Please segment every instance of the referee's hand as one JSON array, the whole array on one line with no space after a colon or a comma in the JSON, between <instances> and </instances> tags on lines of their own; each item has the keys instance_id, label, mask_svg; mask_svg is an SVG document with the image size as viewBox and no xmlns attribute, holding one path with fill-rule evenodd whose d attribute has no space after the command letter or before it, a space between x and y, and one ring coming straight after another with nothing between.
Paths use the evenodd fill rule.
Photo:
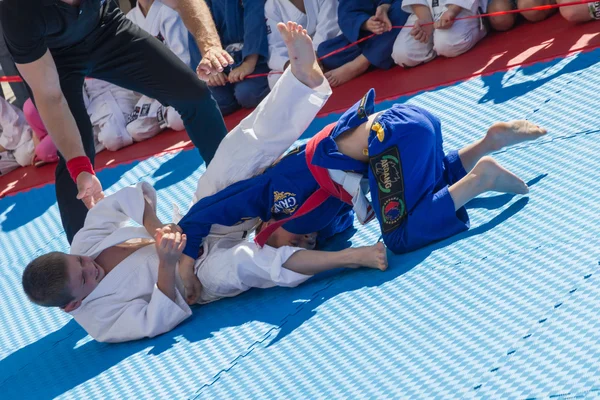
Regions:
<instances>
[{"instance_id":1,"label":"referee's hand","mask_svg":"<svg viewBox=\"0 0 600 400\"><path fill-rule=\"evenodd\" d=\"M204 53L196 71L199 78L200 79L207 82L210 76L222 72L228 65L232 65L234 63L233 59L229 53L220 47L211 47Z\"/></svg>"},{"instance_id":2,"label":"referee's hand","mask_svg":"<svg viewBox=\"0 0 600 400\"><path fill-rule=\"evenodd\" d=\"M96 176L91 174L87 172L81 172L77 177L77 186L78 190L77 199L81 199L89 210L96 205L95 204L104 198L104 193L100 182Z\"/></svg>"}]
</instances>

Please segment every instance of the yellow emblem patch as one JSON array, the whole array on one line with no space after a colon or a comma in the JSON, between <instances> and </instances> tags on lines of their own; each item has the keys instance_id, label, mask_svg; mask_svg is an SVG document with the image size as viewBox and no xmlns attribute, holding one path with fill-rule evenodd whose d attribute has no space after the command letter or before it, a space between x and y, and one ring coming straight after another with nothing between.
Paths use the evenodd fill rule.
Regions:
<instances>
[{"instance_id":1,"label":"yellow emblem patch","mask_svg":"<svg viewBox=\"0 0 600 400\"><path fill-rule=\"evenodd\" d=\"M377 137L380 142L384 142L383 141L385 137L385 132L383 127L379 122L375 122L372 126L371 129L376 132Z\"/></svg>"}]
</instances>

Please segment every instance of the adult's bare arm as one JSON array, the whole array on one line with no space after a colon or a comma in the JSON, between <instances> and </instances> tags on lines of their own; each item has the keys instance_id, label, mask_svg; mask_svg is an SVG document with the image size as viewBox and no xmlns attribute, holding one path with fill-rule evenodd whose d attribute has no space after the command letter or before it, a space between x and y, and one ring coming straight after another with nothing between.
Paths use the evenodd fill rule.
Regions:
<instances>
[{"instance_id":1,"label":"adult's bare arm","mask_svg":"<svg viewBox=\"0 0 600 400\"><path fill-rule=\"evenodd\" d=\"M67 162L77 157L86 156L83 146L79 130L61 89L58 73L53 58L48 50L42 57L35 61L25 64L16 64L19 71L32 90L38 110L47 130L56 146ZM98 201L103 198L102 188L98 179L93 175L87 172L82 172L76 177L79 192L78 197L90 208Z\"/></svg>"},{"instance_id":2,"label":"adult's bare arm","mask_svg":"<svg viewBox=\"0 0 600 400\"><path fill-rule=\"evenodd\" d=\"M192 33L198 45L203 57L197 69L198 75L202 80L207 80L209 75L222 72L224 68L233 63L233 59L223 48L209 8L204 0L162 0L163 3L178 12L187 29Z\"/></svg>"}]
</instances>

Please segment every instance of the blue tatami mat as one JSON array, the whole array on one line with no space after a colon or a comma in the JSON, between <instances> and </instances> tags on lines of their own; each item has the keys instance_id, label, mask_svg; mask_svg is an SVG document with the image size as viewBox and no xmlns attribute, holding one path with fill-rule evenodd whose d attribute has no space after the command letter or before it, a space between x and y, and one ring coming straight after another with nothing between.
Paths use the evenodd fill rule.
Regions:
<instances>
[{"instance_id":1,"label":"blue tatami mat","mask_svg":"<svg viewBox=\"0 0 600 400\"><path fill-rule=\"evenodd\" d=\"M600 398L599 270L600 182L600 136L595 107L600 101L600 50L479 78L398 100L424 106L442 118L447 150L467 144L481 137L489 125L498 120L526 118L549 129L549 135L535 142L522 144L493 156L503 165L529 182L532 191L527 196L489 195L469 202L472 230L404 256L390 255L390 268L385 272L369 270L337 271L319 276L295 289L254 290L240 296L195 308L193 316L176 330L157 338L116 345L96 343L63 312L31 306L20 288L21 271L31 258L52 250L67 250L51 185L0 200L0 397L9 399L84 398L238 399L395 398ZM144 179L158 188L159 217L170 221L173 203L186 210L197 180L203 171L196 151L186 151L100 171L99 175L108 194ZM327 245L331 249L376 243L380 235L376 224L372 223L341 235ZM332 115L316 120L303 137L307 138L339 116ZM378 109L392 105L384 101Z\"/></svg>"}]
</instances>

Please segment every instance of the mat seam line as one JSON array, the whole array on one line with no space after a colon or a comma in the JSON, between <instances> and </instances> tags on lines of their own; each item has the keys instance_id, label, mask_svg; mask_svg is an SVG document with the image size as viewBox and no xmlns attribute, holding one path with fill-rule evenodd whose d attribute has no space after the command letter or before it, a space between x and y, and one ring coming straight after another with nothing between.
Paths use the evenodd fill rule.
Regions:
<instances>
[{"instance_id":1,"label":"mat seam line","mask_svg":"<svg viewBox=\"0 0 600 400\"><path fill-rule=\"evenodd\" d=\"M530 326L526 334L513 340L513 344L509 346L504 355L500 357L493 367L487 369L479 380L482 383L471 385L469 391L478 391L493 378L493 374L501 369L506 367L514 360L513 356L531 342L529 339L537 337L546 331L552 320L557 314L557 310L576 297L575 294L582 291L591 284L591 279L600 269L600 261L597 261L596 265L591 267L591 271L583 276L579 283L566 294L562 296L562 300L554 301L552 308L545 312L541 318L537 318L537 323L533 322ZM477 392L472 394L477 397Z\"/></svg>"}]
</instances>

